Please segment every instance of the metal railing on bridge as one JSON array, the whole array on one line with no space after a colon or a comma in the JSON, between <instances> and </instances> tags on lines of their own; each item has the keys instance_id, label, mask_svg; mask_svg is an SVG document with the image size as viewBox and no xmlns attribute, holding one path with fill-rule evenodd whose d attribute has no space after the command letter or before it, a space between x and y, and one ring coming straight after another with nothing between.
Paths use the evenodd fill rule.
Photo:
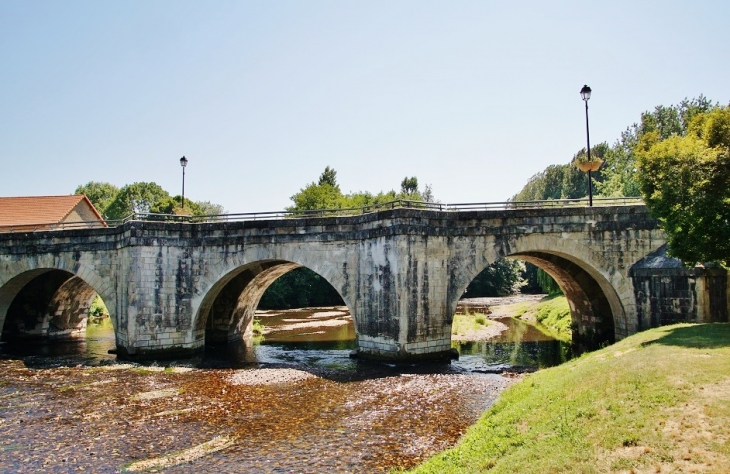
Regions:
<instances>
[{"instance_id":1,"label":"metal railing on bridge","mask_svg":"<svg viewBox=\"0 0 730 474\"><path fill-rule=\"evenodd\" d=\"M447 212L460 212L490 210L542 209L588 207L588 198L581 199L568 199L474 203L434 203L418 201L397 200L355 208L347 208L312 210L292 210L195 216L149 213L136 213L119 220L20 224L0 226L0 233L16 232L28 232L117 227L131 221L197 223L212 223L322 217L335 217L359 215L399 208L429 210ZM642 198L632 197L619 197L615 198L593 198L593 207L644 205Z\"/></svg>"}]
</instances>

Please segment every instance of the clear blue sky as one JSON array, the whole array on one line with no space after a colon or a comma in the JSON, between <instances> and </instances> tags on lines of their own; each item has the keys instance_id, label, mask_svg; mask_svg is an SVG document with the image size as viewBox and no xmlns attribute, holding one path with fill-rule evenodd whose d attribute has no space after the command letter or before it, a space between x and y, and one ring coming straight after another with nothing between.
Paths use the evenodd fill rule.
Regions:
<instances>
[{"instance_id":1,"label":"clear blue sky","mask_svg":"<svg viewBox=\"0 0 730 474\"><path fill-rule=\"evenodd\" d=\"M421 184L430 183L437 198L444 202L503 201L519 191L530 176L555 163L565 163L585 144L584 107L578 92L585 83L595 91L589 103L592 143L611 142L644 111L701 94L727 105L730 96L730 3L701 1L520 2L504 1L197 1L4 1L0 2L0 196L71 194L80 183L105 180L119 186L137 181L155 181L173 194L180 193L181 173L178 159L185 154L190 161L186 174L186 196L194 200L210 200L233 212L279 210L290 204L289 197L317 177L327 165L335 167L342 191L398 189L402 177L416 175Z\"/></svg>"}]
</instances>

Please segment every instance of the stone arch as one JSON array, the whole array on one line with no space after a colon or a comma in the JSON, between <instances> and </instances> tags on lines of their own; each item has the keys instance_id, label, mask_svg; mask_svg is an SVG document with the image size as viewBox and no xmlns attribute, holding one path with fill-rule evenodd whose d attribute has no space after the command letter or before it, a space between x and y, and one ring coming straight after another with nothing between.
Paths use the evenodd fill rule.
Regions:
<instances>
[{"instance_id":1,"label":"stone arch","mask_svg":"<svg viewBox=\"0 0 730 474\"><path fill-rule=\"evenodd\" d=\"M278 258L266 258L246 261L245 256L240 256L227 264L209 269L210 277L205 280L193 297L193 326L195 333L195 344L198 348L206 343L219 343L239 341L251 334L253 317L259 302L267 288L277 279L286 273L300 267L307 267L322 277L339 293L348 308L352 308L348 290L343 279L343 273L338 273L336 265L320 258L321 252L313 252L314 256L302 255L287 255L288 259Z\"/></svg>"},{"instance_id":2,"label":"stone arch","mask_svg":"<svg viewBox=\"0 0 730 474\"><path fill-rule=\"evenodd\" d=\"M494 240L481 249L475 248L478 257L456 284L461 293L481 271L499 258L514 258L528 261L543 269L557 281L569 300L574 328L574 343L582 348L590 349L626 336L628 326L626 306L632 304L632 287L627 278L613 268L603 255L582 242L574 239L536 234L526 234L501 241ZM451 302L452 315L458 302L457 298Z\"/></svg>"},{"instance_id":3,"label":"stone arch","mask_svg":"<svg viewBox=\"0 0 730 474\"><path fill-rule=\"evenodd\" d=\"M117 327L115 316L115 296L108 291L111 286L93 270L77 261L70 261L61 257L56 256L52 258L28 258L20 261L0 262L0 330L5 328L9 313L22 310L21 305L31 304L35 309L36 321L32 328L26 327L22 328L26 336L33 337L66 338L84 337L89 306L98 293L108 307L113 327ZM30 292L34 287L44 295L37 301L33 301L33 296ZM31 324L22 323L23 327Z\"/></svg>"}]
</instances>

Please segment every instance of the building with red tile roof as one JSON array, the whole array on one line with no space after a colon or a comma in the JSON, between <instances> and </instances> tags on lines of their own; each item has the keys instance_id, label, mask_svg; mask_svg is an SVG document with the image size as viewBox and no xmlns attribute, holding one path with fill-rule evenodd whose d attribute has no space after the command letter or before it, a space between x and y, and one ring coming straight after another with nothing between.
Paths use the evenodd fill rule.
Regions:
<instances>
[{"instance_id":1,"label":"building with red tile roof","mask_svg":"<svg viewBox=\"0 0 730 474\"><path fill-rule=\"evenodd\" d=\"M0 197L0 232L46 230L80 227L107 227L102 217L85 195L66 195L64 196L34 196L12 197Z\"/></svg>"}]
</instances>

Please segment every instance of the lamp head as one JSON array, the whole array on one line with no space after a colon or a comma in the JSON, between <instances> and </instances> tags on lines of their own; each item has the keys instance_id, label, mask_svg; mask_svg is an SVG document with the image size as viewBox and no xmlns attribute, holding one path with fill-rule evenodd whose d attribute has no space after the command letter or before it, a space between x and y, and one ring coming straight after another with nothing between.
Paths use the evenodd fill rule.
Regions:
<instances>
[{"instance_id":1,"label":"lamp head","mask_svg":"<svg viewBox=\"0 0 730 474\"><path fill-rule=\"evenodd\" d=\"M188 159L184 156L181 158L180 159L180 164L183 168L186 167L187 163L188 163Z\"/></svg>"},{"instance_id":2,"label":"lamp head","mask_svg":"<svg viewBox=\"0 0 730 474\"><path fill-rule=\"evenodd\" d=\"M585 101L589 100L591 95L591 89L588 85L584 85L580 92L581 98Z\"/></svg>"}]
</instances>

